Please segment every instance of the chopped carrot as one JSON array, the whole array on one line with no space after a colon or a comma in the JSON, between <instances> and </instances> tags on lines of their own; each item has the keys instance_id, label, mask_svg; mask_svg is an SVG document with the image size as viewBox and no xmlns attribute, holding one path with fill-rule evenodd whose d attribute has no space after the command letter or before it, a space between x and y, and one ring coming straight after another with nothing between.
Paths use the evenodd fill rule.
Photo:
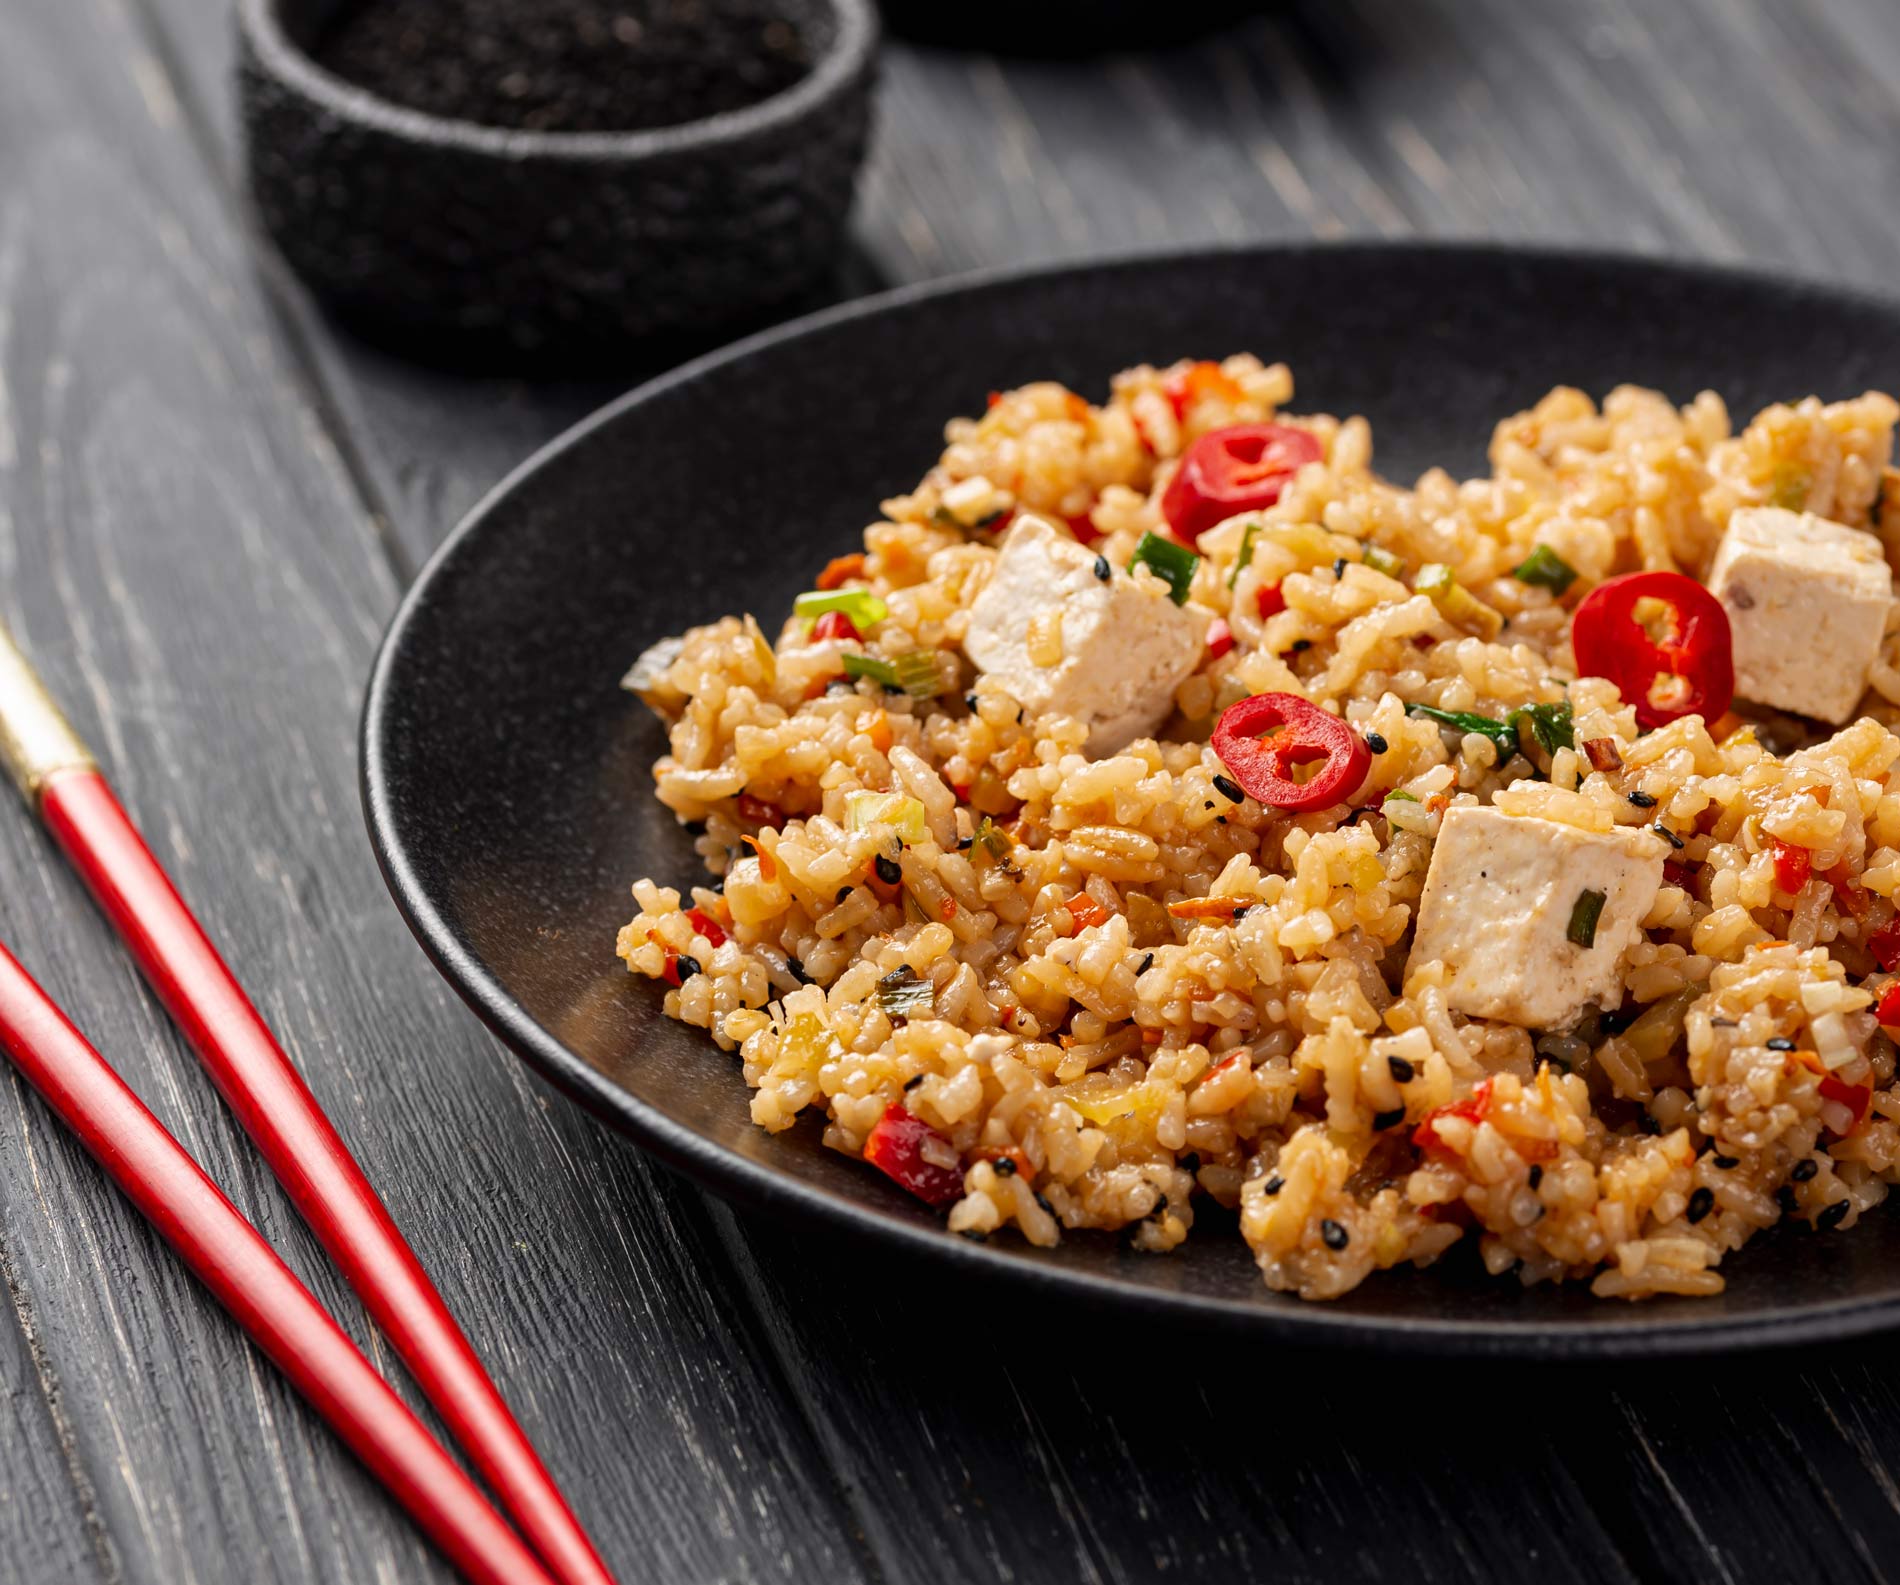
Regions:
<instances>
[{"instance_id":1,"label":"chopped carrot","mask_svg":"<svg viewBox=\"0 0 1900 1585\"><path fill-rule=\"evenodd\" d=\"M764 848L758 838L744 833L740 838L741 842L751 847L759 862L761 879L769 884L777 878L778 868L775 856Z\"/></svg>"},{"instance_id":2,"label":"chopped carrot","mask_svg":"<svg viewBox=\"0 0 1900 1585\"><path fill-rule=\"evenodd\" d=\"M888 754L893 744L893 733L891 723L887 712L878 711L869 726L867 734L875 748L881 753Z\"/></svg>"},{"instance_id":3,"label":"chopped carrot","mask_svg":"<svg viewBox=\"0 0 1900 1585\"><path fill-rule=\"evenodd\" d=\"M1177 919L1218 919L1231 920L1238 917L1249 905L1244 899L1205 897L1180 901L1168 904L1168 912Z\"/></svg>"},{"instance_id":4,"label":"chopped carrot","mask_svg":"<svg viewBox=\"0 0 1900 1585\"><path fill-rule=\"evenodd\" d=\"M1078 934L1083 930L1100 924L1110 917L1110 911L1086 893L1078 893L1065 905L1073 922L1071 934Z\"/></svg>"},{"instance_id":5,"label":"chopped carrot","mask_svg":"<svg viewBox=\"0 0 1900 1585\"><path fill-rule=\"evenodd\" d=\"M864 553L858 552L832 558L816 578L816 589L823 591L835 590L851 579L860 579L866 576L867 558Z\"/></svg>"}]
</instances>

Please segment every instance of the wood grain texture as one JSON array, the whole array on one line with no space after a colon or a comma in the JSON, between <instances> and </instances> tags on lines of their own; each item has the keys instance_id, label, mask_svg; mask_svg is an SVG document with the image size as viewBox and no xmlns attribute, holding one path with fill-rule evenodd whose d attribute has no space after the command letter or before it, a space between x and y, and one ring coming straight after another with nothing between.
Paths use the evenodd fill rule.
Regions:
<instances>
[{"instance_id":1,"label":"wood grain texture","mask_svg":"<svg viewBox=\"0 0 1900 1585\"><path fill-rule=\"evenodd\" d=\"M1900 1380L1878 1341L1830 1354L1680 1370L1424 1371L1106 1331L1098 1317L1009 1309L747 1222L657 1174L490 1051L421 965L369 874L348 785L348 725L368 641L397 583L495 478L620 382L552 386L422 369L363 346L241 254L223 7L150 0L134 16L98 0L33 0L27 52L0 53L0 488L0 555L10 611L121 770L121 780L390 1198L619 1565L663 1578L1396 1580L1891 1580L1900 1566ZM894 45L843 293L972 268L1130 249L1281 237L1483 235L1699 254L1881 285L1900 185L1900 12L1886 0L1572 0L1313 0L1174 51L1080 63L1015 62ZM26 1103L0 1163L0 1227L44 1361L20 1410L82 1478L30 1490L23 1502L99 1514L94 1545L59 1557L145 1579L426 1577L400 1526L195 1300ZM322 1267L64 880L25 833L0 827L1 917L158 1107L307 1272ZM275 1576L229 1562L266 1543L293 1553ZM228 1556L189 1564L181 1535L210 1528ZM110 622L73 620L104 593L123 602ZM1424 1466L1394 1423L1432 1435ZM47 191L88 200L49 222ZM0 1579L10 1521L0 1484Z\"/></svg>"},{"instance_id":2,"label":"wood grain texture","mask_svg":"<svg viewBox=\"0 0 1900 1585\"><path fill-rule=\"evenodd\" d=\"M413 949L375 874L358 824L354 744L356 696L397 588L377 532L253 272L240 230L137 19L108 0L35 0L8 13L0 92L0 608L109 765L128 804L391 1205L606 1551L632 1579L771 1580L798 1564L847 1581L862 1571L833 1487L764 1355L729 1325L706 1271L722 1259L697 1202L571 1109L557 1106L487 1042ZM19 1411L28 1430L49 1419L64 1440L67 1501L98 1519L66 1527L117 1577L135 1581L402 1581L444 1577L411 1529L214 1310L33 1100L7 1089L0 1208L13 1299L36 1348ZM50 850L20 816L0 821L0 931L375 1358L383 1350ZM47 1512L51 1496L22 1480L12 1489ZM30 1550L0 1558L0 1571L26 1567Z\"/></svg>"}]
</instances>

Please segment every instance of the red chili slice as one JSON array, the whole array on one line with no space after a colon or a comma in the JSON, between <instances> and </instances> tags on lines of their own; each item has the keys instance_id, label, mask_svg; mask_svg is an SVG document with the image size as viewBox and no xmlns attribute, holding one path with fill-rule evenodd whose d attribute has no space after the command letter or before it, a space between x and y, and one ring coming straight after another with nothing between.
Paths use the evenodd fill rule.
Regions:
<instances>
[{"instance_id":1,"label":"red chili slice","mask_svg":"<svg viewBox=\"0 0 1900 1585\"><path fill-rule=\"evenodd\" d=\"M1453 1154L1449 1146L1439 1137L1436 1126L1439 1118L1458 1117L1474 1125L1483 1121L1488 1112L1491 1098L1492 1081L1488 1078L1479 1083L1464 1100L1444 1105L1428 1113L1415 1128L1411 1136L1414 1147L1448 1156Z\"/></svg>"},{"instance_id":2,"label":"red chili slice","mask_svg":"<svg viewBox=\"0 0 1900 1585\"><path fill-rule=\"evenodd\" d=\"M1644 730L1653 730L1692 713L1711 723L1728 710L1734 691L1731 633L1725 610L1709 591L1687 575L1666 571L1646 571L1612 578L1591 591L1574 612L1572 635L1579 673L1614 681ZM1670 608L1669 630L1659 643L1635 617L1635 606L1645 598L1659 601ZM1675 679L1677 686L1667 701L1651 697L1659 679Z\"/></svg>"},{"instance_id":3,"label":"red chili slice","mask_svg":"<svg viewBox=\"0 0 1900 1585\"><path fill-rule=\"evenodd\" d=\"M1273 506L1298 468L1321 458L1320 444L1309 432L1279 424L1248 424L1219 429L1201 436L1189 446L1163 497L1162 512L1176 537L1192 546L1203 532L1240 513Z\"/></svg>"},{"instance_id":4,"label":"red chili slice","mask_svg":"<svg viewBox=\"0 0 1900 1585\"><path fill-rule=\"evenodd\" d=\"M1837 1131L1844 1137L1859 1127L1870 1111L1873 1092L1872 1086L1866 1083L1850 1084L1829 1073L1821 1079L1818 1088L1823 1099L1835 1102L1847 1108L1853 1115L1853 1122L1847 1130Z\"/></svg>"},{"instance_id":5,"label":"red chili slice","mask_svg":"<svg viewBox=\"0 0 1900 1585\"><path fill-rule=\"evenodd\" d=\"M1363 783L1370 764L1370 750L1346 722L1293 693L1266 693L1242 699L1223 712L1212 733L1212 748L1242 789L1262 804L1289 812L1312 811L1346 800ZM1292 765L1325 762L1306 782L1295 782L1289 774Z\"/></svg>"},{"instance_id":6,"label":"red chili slice","mask_svg":"<svg viewBox=\"0 0 1900 1585\"><path fill-rule=\"evenodd\" d=\"M940 1207L960 1198L963 1192L962 1170L930 1161L921 1154L926 1139L944 1137L896 1101L890 1105L868 1135L863 1150L863 1158L927 1204Z\"/></svg>"},{"instance_id":7,"label":"red chili slice","mask_svg":"<svg viewBox=\"0 0 1900 1585\"><path fill-rule=\"evenodd\" d=\"M1207 653L1210 660L1217 660L1233 650L1235 642L1230 626L1224 618L1214 617L1210 623L1206 640Z\"/></svg>"},{"instance_id":8,"label":"red chili slice","mask_svg":"<svg viewBox=\"0 0 1900 1585\"><path fill-rule=\"evenodd\" d=\"M814 624L811 636L813 642L829 640L848 640L862 642L863 635L849 616L841 611L830 611L821 615Z\"/></svg>"},{"instance_id":9,"label":"red chili slice","mask_svg":"<svg viewBox=\"0 0 1900 1585\"><path fill-rule=\"evenodd\" d=\"M1877 1022L1885 1029L1900 1029L1900 980L1888 984L1881 994L1876 1011Z\"/></svg>"},{"instance_id":10,"label":"red chili slice","mask_svg":"<svg viewBox=\"0 0 1900 1585\"><path fill-rule=\"evenodd\" d=\"M715 949L724 944L728 937L721 925L700 909L694 908L686 911L686 918L698 934L704 937Z\"/></svg>"}]
</instances>

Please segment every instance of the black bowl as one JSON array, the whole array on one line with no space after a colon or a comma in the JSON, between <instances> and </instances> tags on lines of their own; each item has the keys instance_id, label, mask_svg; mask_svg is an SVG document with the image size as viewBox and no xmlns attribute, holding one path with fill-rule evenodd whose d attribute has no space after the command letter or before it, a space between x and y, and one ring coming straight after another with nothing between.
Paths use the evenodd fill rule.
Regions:
<instances>
[{"instance_id":1,"label":"black bowl","mask_svg":"<svg viewBox=\"0 0 1900 1585\"><path fill-rule=\"evenodd\" d=\"M752 104L676 125L628 132L523 132L418 112L361 90L316 63L312 50L342 8L338 0L239 0L239 89L250 186L262 223L293 268L325 300L381 337L483 359L495 352L592 363L634 340L705 335L749 323L810 291L836 259L866 138L878 23L869 0L780 0L777 8L804 41L810 68L790 87Z\"/></svg>"},{"instance_id":2,"label":"black bowl","mask_svg":"<svg viewBox=\"0 0 1900 1585\"><path fill-rule=\"evenodd\" d=\"M1131 261L913 290L817 316L686 367L625 397L530 460L473 513L435 557L400 608L373 672L363 723L363 783L371 834L389 885L428 953L480 1015L540 1071L659 1155L728 1195L928 1256L967 1275L1012 1277L1069 1298L1313 1341L1531 1355L1662 1353L1836 1336L1900 1322L1900 1216L1879 1214L1839 1236L1776 1229L1725 1262L1729 1290L1717 1299L1600 1303L1578 1285L1527 1290L1479 1278L1467 1255L1426 1272L1384 1272L1341 1301L1315 1306L1266 1291L1233 1230L1208 1227L1167 1258L1130 1253L1108 1236L1075 1234L1047 1253L1008 1238L970 1244L877 1174L822 1147L815 1126L769 1137L752 1127L738 1066L699 1031L665 1020L656 986L627 975L612 950L636 875L684 886L700 872L688 837L652 797L647 765L665 746L661 729L616 683L641 646L688 625L749 608L773 624L818 565L853 544L879 499L909 486L938 454L945 417L980 410L986 390L1052 376L1100 397L1112 372L1132 363L1251 349L1295 368L1302 409L1369 415L1387 475L1407 479L1430 463L1481 471L1492 423L1566 381L1596 393L1633 380L1685 400L1711 386L1743 416L1776 397L1856 394L1900 368L1900 307L1880 299L1738 273L1630 259L1464 247L1357 247L1249 251Z\"/></svg>"}]
</instances>

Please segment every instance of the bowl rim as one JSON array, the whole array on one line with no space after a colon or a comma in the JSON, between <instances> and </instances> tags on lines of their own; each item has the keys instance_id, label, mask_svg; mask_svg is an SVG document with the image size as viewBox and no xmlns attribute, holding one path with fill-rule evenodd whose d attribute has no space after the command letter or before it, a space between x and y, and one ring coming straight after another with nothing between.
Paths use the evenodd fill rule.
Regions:
<instances>
[{"instance_id":1,"label":"bowl rim","mask_svg":"<svg viewBox=\"0 0 1900 1585\"><path fill-rule=\"evenodd\" d=\"M281 15L285 0L237 0L238 28L261 70L342 121L363 126L403 142L495 158L519 159L532 156L623 163L686 152L713 150L784 131L848 91L873 68L880 27L873 0L810 0L829 9L836 21L833 38L804 75L786 88L745 106L661 127L620 131L556 132L510 129L418 110L382 97L327 69L290 37Z\"/></svg>"},{"instance_id":2,"label":"bowl rim","mask_svg":"<svg viewBox=\"0 0 1900 1585\"><path fill-rule=\"evenodd\" d=\"M1216 1294L1124 1284L1096 1272L1044 1263L1006 1249L945 1235L941 1227L871 1207L716 1143L609 1079L542 1026L465 943L434 903L402 841L387 749L398 660L418 616L429 605L440 576L524 481L633 408L763 350L895 309L1069 277L1228 260L1369 255L1395 259L1426 252L1523 267L1583 265L1697 283L1815 294L1900 316L1900 300L1853 284L1835 284L1783 271L1621 250L1452 237L1243 243L1175 250L1129 250L1018 267L991 268L907 285L836 305L763 330L640 383L545 442L486 492L428 557L397 604L371 666L359 723L359 792L374 858L400 914L430 961L489 1029L547 1080L654 1155L724 1197L778 1216L822 1220L828 1229L934 1262L954 1279L1026 1283L1066 1302L1122 1307L1160 1323L1211 1326L1298 1345L1415 1355L1580 1363L1727 1353L1854 1337L1900 1325L1900 1291L1806 1305L1779 1303L1744 1315L1675 1321L1635 1307L1619 1318L1537 1320L1367 1315L1318 1303L1285 1308Z\"/></svg>"}]
</instances>

